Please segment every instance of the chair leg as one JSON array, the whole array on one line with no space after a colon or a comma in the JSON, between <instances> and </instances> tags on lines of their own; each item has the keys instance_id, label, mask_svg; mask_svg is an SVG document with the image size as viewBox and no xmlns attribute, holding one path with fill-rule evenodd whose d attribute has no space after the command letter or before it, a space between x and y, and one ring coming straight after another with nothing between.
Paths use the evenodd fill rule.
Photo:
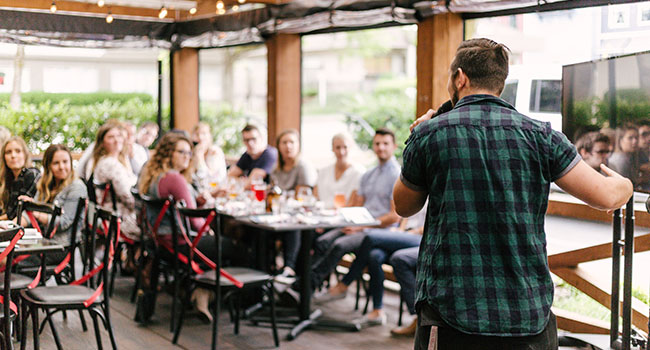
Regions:
<instances>
[{"instance_id":1,"label":"chair leg","mask_svg":"<svg viewBox=\"0 0 650 350\"><path fill-rule=\"evenodd\" d=\"M85 332L87 332L87 327L84 314L83 314L82 310L78 310L80 322L82 327L82 330Z\"/></svg>"},{"instance_id":2,"label":"chair leg","mask_svg":"<svg viewBox=\"0 0 650 350\"><path fill-rule=\"evenodd\" d=\"M363 279L361 276L361 278L357 280L357 284L355 300L355 305L354 310L358 310L359 309L360 293L361 287L361 283L363 283Z\"/></svg>"},{"instance_id":3,"label":"chair leg","mask_svg":"<svg viewBox=\"0 0 650 350\"><path fill-rule=\"evenodd\" d=\"M218 322L220 314L220 306L221 300L215 297L215 301L213 305L213 314L212 329L211 350L216 350L218 346ZM231 320L232 322L232 308L230 311ZM219 294L216 290L215 293L218 297Z\"/></svg>"},{"instance_id":4,"label":"chair leg","mask_svg":"<svg viewBox=\"0 0 650 350\"><path fill-rule=\"evenodd\" d=\"M109 337L113 350L117 350L117 346L116 341L114 334L111 320L110 315L110 311L109 307L104 309L105 327L109 335Z\"/></svg>"},{"instance_id":5,"label":"chair leg","mask_svg":"<svg viewBox=\"0 0 650 350\"><path fill-rule=\"evenodd\" d=\"M94 312L94 310L89 310L89 312L93 322L94 329L97 345L98 350L103 350L103 349L100 332L98 323L97 318L98 317Z\"/></svg>"},{"instance_id":6,"label":"chair leg","mask_svg":"<svg viewBox=\"0 0 650 350\"><path fill-rule=\"evenodd\" d=\"M402 322L404 305L405 302L401 294L401 290L400 293L400 298L399 309L398 326L400 327L402 326Z\"/></svg>"},{"instance_id":7,"label":"chair leg","mask_svg":"<svg viewBox=\"0 0 650 350\"><path fill-rule=\"evenodd\" d=\"M172 344L177 344L177 341L179 337L182 326L184 319L186 307L185 303L181 303L181 307L180 314L177 319L176 321L176 325L172 341Z\"/></svg>"},{"instance_id":8,"label":"chair leg","mask_svg":"<svg viewBox=\"0 0 650 350\"><path fill-rule=\"evenodd\" d=\"M39 333L39 325L38 312L38 308L34 306L31 306L31 312L32 322L33 332L34 350L38 350L40 349L39 338L40 334Z\"/></svg>"},{"instance_id":9,"label":"chair leg","mask_svg":"<svg viewBox=\"0 0 650 350\"><path fill-rule=\"evenodd\" d=\"M279 347L279 339L277 329L276 318L275 307L275 303L272 285L272 282L270 286L267 285L265 288L266 289L268 298L269 298L270 306L272 330L274 341L275 347Z\"/></svg>"},{"instance_id":10,"label":"chair leg","mask_svg":"<svg viewBox=\"0 0 650 350\"><path fill-rule=\"evenodd\" d=\"M361 281L363 284L364 289L366 297L366 300L362 315L363 314L364 316L368 311L369 304L371 295L371 293L369 288L366 284L365 280L362 279Z\"/></svg>"},{"instance_id":11,"label":"chair leg","mask_svg":"<svg viewBox=\"0 0 650 350\"><path fill-rule=\"evenodd\" d=\"M20 307L21 320L20 318L21 325L21 329L22 331L20 335L21 350L25 350L26 348L26 332L28 313L27 306L27 302L23 301L22 300Z\"/></svg>"},{"instance_id":12,"label":"chair leg","mask_svg":"<svg viewBox=\"0 0 650 350\"><path fill-rule=\"evenodd\" d=\"M239 333L239 326L240 314L241 304L239 292L235 297L236 299L235 304L235 317L234 334L238 335Z\"/></svg>"},{"instance_id":13,"label":"chair leg","mask_svg":"<svg viewBox=\"0 0 650 350\"><path fill-rule=\"evenodd\" d=\"M63 348L60 341L58 334L54 325L50 311L46 309L47 316L47 320L49 325L58 350L62 350Z\"/></svg>"}]
</instances>

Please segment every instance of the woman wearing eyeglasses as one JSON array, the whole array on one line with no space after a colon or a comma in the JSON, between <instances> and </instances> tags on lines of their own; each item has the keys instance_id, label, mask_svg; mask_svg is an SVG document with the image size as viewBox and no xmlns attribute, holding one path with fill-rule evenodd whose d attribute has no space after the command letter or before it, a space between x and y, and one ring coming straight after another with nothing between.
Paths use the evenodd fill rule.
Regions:
<instances>
[{"instance_id":1,"label":"woman wearing eyeglasses","mask_svg":"<svg viewBox=\"0 0 650 350\"><path fill-rule=\"evenodd\" d=\"M197 196L191 185L193 170L191 161L192 157L192 149L191 142L187 137L179 133L171 132L164 135L159 142L152 157L143 168L137 188L140 192L157 199L171 197L178 202L183 200L188 208L196 208ZM192 296L201 315L203 320L209 322L213 318L208 309L210 293L206 290L196 289ZM205 255L213 261L216 257L214 236L204 234L196 247ZM159 239L168 241L170 247L173 240L171 236L173 221L170 215L165 215L160 224L157 232ZM204 218L190 218L191 225L194 230L198 230L206 223ZM189 250L183 239L178 242L181 253L187 256ZM153 225L159 213L148 211L148 221ZM168 259L174 259L169 254Z\"/></svg>"}]
</instances>

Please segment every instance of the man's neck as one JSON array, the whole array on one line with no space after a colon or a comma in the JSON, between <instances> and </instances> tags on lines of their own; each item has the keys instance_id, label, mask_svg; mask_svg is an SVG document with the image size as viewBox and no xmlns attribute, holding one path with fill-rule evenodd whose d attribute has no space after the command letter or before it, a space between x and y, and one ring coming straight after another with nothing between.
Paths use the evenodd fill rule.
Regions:
<instances>
[{"instance_id":1,"label":"man's neck","mask_svg":"<svg viewBox=\"0 0 650 350\"><path fill-rule=\"evenodd\" d=\"M267 148L262 148L264 149L259 150L255 153L248 153L249 155L252 159L256 159L260 157L264 152L266 149Z\"/></svg>"},{"instance_id":2,"label":"man's neck","mask_svg":"<svg viewBox=\"0 0 650 350\"><path fill-rule=\"evenodd\" d=\"M466 96L483 94L487 95L491 95L496 97L500 97L499 96L496 92L484 89L476 88L467 88L459 91L458 94L459 101Z\"/></svg>"}]
</instances>

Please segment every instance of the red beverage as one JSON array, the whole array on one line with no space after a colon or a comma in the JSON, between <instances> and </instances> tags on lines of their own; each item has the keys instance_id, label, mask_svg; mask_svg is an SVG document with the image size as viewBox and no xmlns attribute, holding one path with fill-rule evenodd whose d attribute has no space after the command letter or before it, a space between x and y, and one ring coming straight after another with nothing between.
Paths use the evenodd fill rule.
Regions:
<instances>
[{"instance_id":1,"label":"red beverage","mask_svg":"<svg viewBox=\"0 0 650 350\"><path fill-rule=\"evenodd\" d=\"M259 201L263 201L265 197L265 188L261 186L257 186L259 187L255 187L254 191L255 195L255 198Z\"/></svg>"}]
</instances>

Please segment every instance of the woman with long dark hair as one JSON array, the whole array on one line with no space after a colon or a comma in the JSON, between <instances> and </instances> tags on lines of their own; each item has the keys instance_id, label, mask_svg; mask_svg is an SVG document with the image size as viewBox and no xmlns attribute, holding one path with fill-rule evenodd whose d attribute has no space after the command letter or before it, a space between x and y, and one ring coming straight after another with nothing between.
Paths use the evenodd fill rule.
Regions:
<instances>
[{"instance_id":1,"label":"woman with long dark hair","mask_svg":"<svg viewBox=\"0 0 650 350\"><path fill-rule=\"evenodd\" d=\"M18 197L24 195L33 197L36 192L36 182L40 174L38 169L32 167L31 156L26 144L24 140L18 136L12 136L3 145L0 154L0 208L3 212L0 216L0 220L13 220L16 216Z\"/></svg>"}]
</instances>

